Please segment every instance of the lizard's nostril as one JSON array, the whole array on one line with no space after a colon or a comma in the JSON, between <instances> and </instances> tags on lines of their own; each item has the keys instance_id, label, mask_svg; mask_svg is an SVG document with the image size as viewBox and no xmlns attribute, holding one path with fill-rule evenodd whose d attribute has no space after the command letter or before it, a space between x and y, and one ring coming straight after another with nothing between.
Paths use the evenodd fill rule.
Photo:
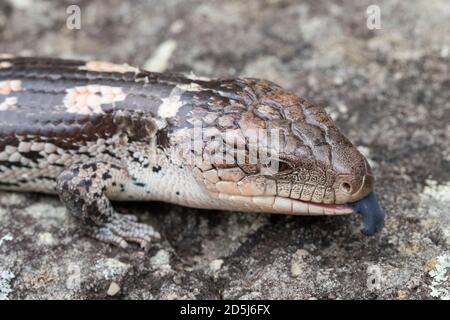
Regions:
<instances>
[{"instance_id":1,"label":"lizard's nostril","mask_svg":"<svg viewBox=\"0 0 450 320\"><path fill-rule=\"evenodd\" d=\"M340 187L341 187L341 191L342 190L345 192L350 193L352 188L351 189L351 185L347 182L343 182Z\"/></svg>"}]
</instances>

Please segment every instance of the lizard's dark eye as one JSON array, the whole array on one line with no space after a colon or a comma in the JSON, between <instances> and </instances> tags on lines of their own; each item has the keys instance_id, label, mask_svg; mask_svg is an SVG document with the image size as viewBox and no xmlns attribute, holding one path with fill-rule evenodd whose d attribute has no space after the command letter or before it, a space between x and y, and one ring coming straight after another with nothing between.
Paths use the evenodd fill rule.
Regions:
<instances>
[{"instance_id":1,"label":"lizard's dark eye","mask_svg":"<svg viewBox=\"0 0 450 320\"><path fill-rule=\"evenodd\" d=\"M262 174L271 175L276 175L274 174L282 175L291 173L293 170L292 166L288 163L284 161L280 160L271 160L261 168L261 172Z\"/></svg>"},{"instance_id":2,"label":"lizard's dark eye","mask_svg":"<svg viewBox=\"0 0 450 320\"><path fill-rule=\"evenodd\" d=\"M281 173L287 173L292 171L292 169L291 165L286 162L280 161L279 163L278 172Z\"/></svg>"}]
</instances>

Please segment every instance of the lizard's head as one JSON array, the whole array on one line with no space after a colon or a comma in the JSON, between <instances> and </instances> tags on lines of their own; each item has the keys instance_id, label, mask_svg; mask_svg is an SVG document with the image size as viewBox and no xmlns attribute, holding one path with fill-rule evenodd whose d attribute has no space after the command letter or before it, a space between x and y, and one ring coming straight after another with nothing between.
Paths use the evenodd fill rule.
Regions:
<instances>
[{"instance_id":1,"label":"lizard's head","mask_svg":"<svg viewBox=\"0 0 450 320\"><path fill-rule=\"evenodd\" d=\"M354 213L351 203L357 203L372 192L374 179L368 162L352 143L339 131L332 121L322 109L269 82L253 80L247 80L251 85L254 102L249 106L237 103L229 105L219 111L202 110L187 116L193 121L201 119L202 129L197 130L203 145L195 151L189 150L198 156L194 162L193 171L196 179L207 191L199 206L221 209L226 208L233 210L308 215L334 215ZM380 222L376 221L377 225L370 228L378 230ZM207 119L211 122L205 126Z\"/></svg>"}]
</instances>

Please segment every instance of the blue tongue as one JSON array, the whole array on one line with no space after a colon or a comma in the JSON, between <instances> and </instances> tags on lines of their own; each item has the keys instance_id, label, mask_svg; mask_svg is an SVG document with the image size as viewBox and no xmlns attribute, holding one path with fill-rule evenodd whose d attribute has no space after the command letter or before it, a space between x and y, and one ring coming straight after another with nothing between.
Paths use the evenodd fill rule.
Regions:
<instances>
[{"instance_id":1,"label":"blue tongue","mask_svg":"<svg viewBox=\"0 0 450 320\"><path fill-rule=\"evenodd\" d=\"M369 236L373 235L378 232L383 228L384 224L385 213L379 204L376 195L372 192L364 198L356 202L348 204L354 211L362 215L363 224L361 230L364 235Z\"/></svg>"}]
</instances>

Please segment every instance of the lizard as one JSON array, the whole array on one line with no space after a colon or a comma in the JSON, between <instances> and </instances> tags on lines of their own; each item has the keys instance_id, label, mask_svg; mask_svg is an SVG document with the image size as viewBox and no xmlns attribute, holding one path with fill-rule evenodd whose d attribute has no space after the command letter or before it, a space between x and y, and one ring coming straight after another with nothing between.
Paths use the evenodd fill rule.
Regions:
<instances>
[{"instance_id":1,"label":"lizard","mask_svg":"<svg viewBox=\"0 0 450 320\"><path fill-rule=\"evenodd\" d=\"M374 176L367 160L336 126L324 109L272 82L253 78L214 79L171 73L155 73L123 64L105 62L2 55L0 59L0 190L57 194L69 213L80 222L80 229L96 239L123 247L134 241L144 247L161 236L152 226L139 222L134 215L123 215L115 210L110 201L162 201L184 206L199 208L299 215L338 215L360 213L363 218L362 233L372 235L384 226L384 214L374 192Z\"/></svg>"}]
</instances>

